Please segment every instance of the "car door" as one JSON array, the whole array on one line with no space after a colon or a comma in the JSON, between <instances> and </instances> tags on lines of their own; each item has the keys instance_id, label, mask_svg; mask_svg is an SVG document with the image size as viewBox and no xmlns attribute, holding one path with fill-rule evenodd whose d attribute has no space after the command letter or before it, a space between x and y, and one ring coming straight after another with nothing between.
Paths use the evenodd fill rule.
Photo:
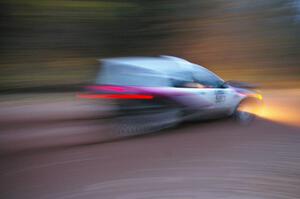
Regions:
<instances>
[{"instance_id":1,"label":"car door","mask_svg":"<svg viewBox=\"0 0 300 199\"><path fill-rule=\"evenodd\" d=\"M193 73L193 78L195 83L200 85L198 89L199 90L195 90L196 93L207 100L211 103L211 106L206 109L204 113L203 117L212 118L216 118L221 117L229 113L229 105L230 89L224 86L224 81L221 79L216 75L210 71L204 68L197 68Z\"/></svg>"}]
</instances>

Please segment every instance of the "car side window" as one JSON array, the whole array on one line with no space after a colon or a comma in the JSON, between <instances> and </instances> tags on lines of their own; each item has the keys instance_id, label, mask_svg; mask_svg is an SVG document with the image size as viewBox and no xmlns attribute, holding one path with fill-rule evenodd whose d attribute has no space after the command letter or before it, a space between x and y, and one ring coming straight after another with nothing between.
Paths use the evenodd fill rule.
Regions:
<instances>
[{"instance_id":1,"label":"car side window","mask_svg":"<svg viewBox=\"0 0 300 199\"><path fill-rule=\"evenodd\" d=\"M193 81L193 77L191 71L182 71L179 73L173 74L172 76L174 77L170 78L170 80L171 81L173 86L176 87L183 88L187 88L189 83L192 83Z\"/></svg>"},{"instance_id":2,"label":"car side window","mask_svg":"<svg viewBox=\"0 0 300 199\"><path fill-rule=\"evenodd\" d=\"M223 83L223 81L217 76L211 72L210 71L202 70L196 70L195 72L194 70L193 77L195 82L200 84L207 88L219 88Z\"/></svg>"}]
</instances>

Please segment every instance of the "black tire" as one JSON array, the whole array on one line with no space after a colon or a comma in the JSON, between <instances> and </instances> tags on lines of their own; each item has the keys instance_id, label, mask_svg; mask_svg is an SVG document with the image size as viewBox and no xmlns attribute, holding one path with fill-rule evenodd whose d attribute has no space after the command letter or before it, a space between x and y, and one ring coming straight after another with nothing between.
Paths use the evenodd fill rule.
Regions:
<instances>
[{"instance_id":1,"label":"black tire","mask_svg":"<svg viewBox=\"0 0 300 199\"><path fill-rule=\"evenodd\" d=\"M235 121L240 124L244 125L248 125L252 123L255 119L257 114L261 109L261 107L262 103L256 99L251 98L247 98L243 100L242 100L236 108L234 113L233 116Z\"/></svg>"},{"instance_id":2,"label":"black tire","mask_svg":"<svg viewBox=\"0 0 300 199\"><path fill-rule=\"evenodd\" d=\"M181 122L181 113L180 109L171 109L167 110L163 110L154 112L149 112L127 115L120 116L113 119L112 122L114 133L119 137L124 137L138 135L146 134L158 131L175 126Z\"/></svg>"}]
</instances>

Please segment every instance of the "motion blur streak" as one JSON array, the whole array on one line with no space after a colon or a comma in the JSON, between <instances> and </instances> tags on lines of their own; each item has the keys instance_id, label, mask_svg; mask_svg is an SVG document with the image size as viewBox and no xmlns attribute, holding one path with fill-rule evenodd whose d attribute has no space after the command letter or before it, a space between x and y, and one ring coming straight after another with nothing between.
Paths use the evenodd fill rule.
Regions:
<instances>
[{"instance_id":1,"label":"motion blur streak","mask_svg":"<svg viewBox=\"0 0 300 199\"><path fill-rule=\"evenodd\" d=\"M122 87L114 86L89 86L86 88L95 90L108 91L122 92L126 91L126 89Z\"/></svg>"},{"instance_id":2,"label":"motion blur streak","mask_svg":"<svg viewBox=\"0 0 300 199\"><path fill-rule=\"evenodd\" d=\"M289 125L300 126L300 106L298 101L300 94L300 89L292 89L290 90L265 90L266 94L264 98L264 103L260 109L253 109L251 104L246 104L238 108L240 110L254 114L262 118ZM262 100L262 95L258 94L251 95L258 99Z\"/></svg>"},{"instance_id":3,"label":"motion blur streak","mask_svg":"<svg viewBox=\"0 0 300 199\"><path fill-rule=\"evenodd\" d=\"M272 103L267 104L259 114L257 115L263 118L278 122L287 124L292 125L299 126L300 128L300 113L298 108L298 110L291 107L286 106L282 106L278 104L274 103L270 102Z\"/></svg>"},{"instance_id":4,"label":"motion blur streak","mask_svg":"<svg viewBox=\"0 0 300 199\"><path fill-rule=\"evenodd\" d=\"M91 199L127 199L142 198L195 199L300 199L300 0L113 0L1 0L0 5L0 78L0 199ZM234 122L230 119L205 122L182 122L178 120L189 114L196 117L212 115L211 107L215 106L222 113L227 111L229 103L246 95L264 102L264 110L248 110L260 116L248 126ZM200 64L226 81L211 87L198 84L193 79L209 77L180 71L188 62ZM230 96L226 84L231 80L250 83L236 90L242 93ZM115 141L115 139L150 132L154 134ZM250 89L251 85L260 90L262 95L242 91ZM252 115L244 111L234 115L242 119ZM157 59L147 62L141 61L138 57L149 57ZM175 68L173 76L185 78L171 78L169 67ZM185 59L178 59L161 55L170 55ZM134 63L126 57L135 57ZM194 81L185 82L190 76ZM152 132L167 127L164 131ZM191 89L188 94L181 91ZM198 115L194 114L196 109L200 110ZM201 112L205 107L208 112ZM162 71L163 64L167 70Z\"/></svg>"},{"instance_id":5,"label":"motion blur streak","mask_svg":"<svg viewBox=\"0 0 300 199\"><path fill-rule=\"evenodd\" d=\"M292 90L287 90L271 91L271 93L264 98L265 104L263 110L256 114L259 116L266 119L290 125L299 126L300 126L300 107L299 102L300 90L298 89L290 89ZM282 98L277 98L281 94ZM273 97L276 95L277 95L277 97Z\"/></svg>"},{"instance_id":6,"label":"motion blur streak","mask_svg":"<svg viewBox=\"0 0 300 199\"><path fill-rule=\"evenodd\" d=\"M80 94L78 95L80 98L87 99L142 99L149 100L154 98L153 96L149 95L130 94Z\"/></svg>"}]
</instances>

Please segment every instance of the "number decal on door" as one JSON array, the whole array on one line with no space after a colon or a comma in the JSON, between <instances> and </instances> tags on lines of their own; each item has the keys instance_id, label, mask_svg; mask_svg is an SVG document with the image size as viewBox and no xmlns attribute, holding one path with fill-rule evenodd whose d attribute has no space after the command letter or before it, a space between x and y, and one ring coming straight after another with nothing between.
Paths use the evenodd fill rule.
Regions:
<instances>
[{"instance_id":1,"label":"number decal on door","mask_svg":"<svg viewBox=\"0 0 300 199\"><path fill-rule=\"evenodd\" d=\"M215 91L215 94L216 98L215 99L216 103L220 103L224 102L226 97L224 91L220 90L216 90L218 91Z\"/></svg>"}]
</instances>

